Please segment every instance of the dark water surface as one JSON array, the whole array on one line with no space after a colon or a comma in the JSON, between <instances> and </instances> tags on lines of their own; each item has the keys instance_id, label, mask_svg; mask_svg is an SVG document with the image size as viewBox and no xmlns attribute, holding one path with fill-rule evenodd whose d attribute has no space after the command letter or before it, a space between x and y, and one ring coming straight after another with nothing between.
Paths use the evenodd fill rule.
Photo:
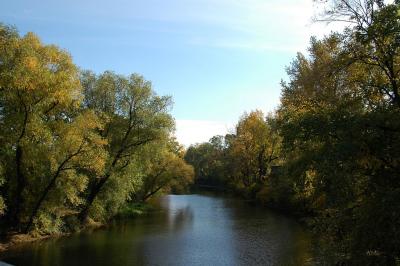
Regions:
<instances>
[{"instance_id":1,"label":"dark water surface","mask_svg":"<svg viewBox=\"0 0 400 266\"><path fill-rule=\"evenodd\" d=\"M226 197L203 194L197 195L171 195L160 198L154 203L157 207L158 211L145 216L130 220L119 221L110 227L90 233L84 233L62 238L54 239L31 244L6 253L1 255L1 260L14 265L130 265L241 265L307 265L310 261L311 240L306 231L299 225L291 219L262 208L248 206L239 200Z\"/></svg>"}]
</instances>

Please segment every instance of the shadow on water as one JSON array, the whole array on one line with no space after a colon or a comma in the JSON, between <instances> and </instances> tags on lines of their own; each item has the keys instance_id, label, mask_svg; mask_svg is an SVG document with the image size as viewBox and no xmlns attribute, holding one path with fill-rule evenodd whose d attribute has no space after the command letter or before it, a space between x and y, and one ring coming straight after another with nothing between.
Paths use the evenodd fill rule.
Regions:
<instances>
[{"instance_id":1,"label":"shadow on water","mask_svg":"<svg viewBox=\"0 0 400 266\"><path fill-rule=\"evenodd\" d=\"M91 233L83 233L60 239L54 239L25 246L2 255L2 260L15 265L306 265L311 263L311 241L308 233L298 224L291 219L262 208L249 206L239 200L213 193L177 196L173 195L162 197L152 203L158 209L154 213L131 220L123 220L117 222L109 228Z\"/></svg>"}]
</instances>

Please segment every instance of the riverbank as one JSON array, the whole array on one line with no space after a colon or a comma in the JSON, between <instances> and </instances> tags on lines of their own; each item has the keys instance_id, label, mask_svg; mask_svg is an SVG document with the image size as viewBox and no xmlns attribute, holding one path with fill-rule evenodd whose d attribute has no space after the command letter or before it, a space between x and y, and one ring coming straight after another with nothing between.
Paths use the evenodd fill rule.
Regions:
<instances>
[{"instance_id":1,"label":"riverbank","mask_svg":"<svg viewBox=\"0 0 400 266\"><path fill-rule=\"evenodd\" d=\"M144 215L155 209L150 204L146 203L130 203L123 206L122 206L120 210L115 217L115 219L134 218L138 217L139 216Z\"/></svg>"},{"instance_id":2,"label":"riverbank","mask_svg":"<svg viewBox=\"0 0 400 266\"><path fill-rule=\"evenodd\" d=\"M310 226L310 222L315 216L315 214L306 209L302 206L297 205L287 202L283 202L269 199L266 195L262 195L249 191L235 189L234 187L224 186L193 185L190 191L192 194L203 193L208 193L213 194L230 196L243 201L250 206L258 206L284 215L294 219L300 223L304 225Z\"/></svg>"},{"instance_id":3,"label":"riverbank","mask_svg":"<svg viewBox=\"0 0 400 266\"><path fill-rule=\"evenodd\" d=\"M35 242L43 241L45 240L66 237L84 232L88 232L92 231L109 226L109 223L102 223L91 220L89 220L86 224L75 231L44 235L41 235L37 233L32 233L24 234L15 232L11 232L5 235L0 241L0 253L6 252L6 251ZM124 219L133 219L146 214L153 210L150 204L144 203L130 203L123 206L118 213L114 216L113 220Z\"/></svg>"},{"instance_id":4,"label":"riverbank","mask_svg":"<svg viewBox=\"0 0 400 266\"><path fill-rule=\"evenodd\" d=\"M8 250L17 246L34 242L50 238L51 237L56 237L55 235L39 236L33 236L29 234L12 234L5 237L8 239L0 241L0 253L4 252Z\"/></svg>"},{"instance_id":5,"label":"riverbank","mask_svg":"<svg viewBox=\"0 0 400 266\"><path fill-rule=\"evenodd\" d=\"M69 235L80 233L84 231L89 231L99 229L107 226L107 224L91 221L86 223L84 227L77 231L73 232L67 232L51 234L46 235L42 235L35 233L29 233L25 234L21 233L11 232L4 237L0 242L0 253L6 252L6 251L36 242L52 239L71 236Z\"/></svg>"}]
</instances>

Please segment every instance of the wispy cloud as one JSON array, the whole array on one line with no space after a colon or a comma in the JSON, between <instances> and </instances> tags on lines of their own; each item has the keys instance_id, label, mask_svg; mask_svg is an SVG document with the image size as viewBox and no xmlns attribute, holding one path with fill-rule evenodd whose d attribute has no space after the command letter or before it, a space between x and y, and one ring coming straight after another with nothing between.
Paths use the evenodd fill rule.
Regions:
<instances>
[{"instance_id":1,"label":"wispy cloud","mask_svg":"<svg viewBox=\"0 0 400 266\"><path fill-rule=\"evenodd\" d=\"M194 30L190 33L185 32L188 44L202 46L207 46L220 48L252 50L258 52L267 52L271 51L286 52L304 51L311 36L321 36L342 27L334 24L328 25L321 23L313 23L312 19L317 14L321 12L317 5L311 0L211 0L176 0L170 5L158 3L163 7L154 12L141 12L142 19L163 21L165 23L174 23L174 25L190 25ZM162 9L162 13L157 12Z\"/></svg>"},{"instance_id":2,"label":"wispy cloud","mask_svg":"<svg viewBox=\"0 0 400 266\"><path fill-rule=\"evenodd\" d=\"M224 49L231 49L229 50L235 49L246 50L256 52L282 52L286 53L287 52L294 53L302 49L303 44L299 45L298 43L290 43L290 41L281 44L265 41L255 39L255 40L230 39L218 39L214 40L206 39L201 39L197 38L188 42L193 45L214 47Z\"/></svg>"},{"instance_id":3,"label":"wispy cloud","mask_svg":"<svg viewBox=\"0 0 400 266\"><path fill-rule=\"evenodd\" d=\"M231 49L252 50L258 52L276 51L281 52L289 52L304 50L311 35L321 35L335 29L335 25L312 24L312 17L319 12L312 0L173 0L169 1L161 0L149 0L145 1L129 0L116 0L112 2L103 0L90 0L86 1L70 0L71 4L61 11L54 1L44 0L39 4L49 10L45 18L31 14L31 9L36 8L36 4L30 3L22 5L23 1L17 0L20 6L24 6L24 12L18 12L8 16L17 16L34 20L45 20L49 22L61 22L73 24L77 21L85 20L86 27L98 27L100 22L101 27L117 29L130 35L137 31L146 32L154 36L158 34L170 34L174 37L179 36L189 45L204 46L225 49ZM68 17L64 14L74 14Z\"/></svg>"},{"instance_id":4,"label":"wispy cloud","mask_svg":"<svg viewBox=\"0 0 400 266\"><path fill-rule=\"evenodd\" d=\"M199 120L176 120L176 132L175 134L178 141L186 147L190 146L192 144L200 143L208 141L212 137L216 135L224 135L230 132L234 129L234 124L219 121Z\"/></svg>"}]
</instances>

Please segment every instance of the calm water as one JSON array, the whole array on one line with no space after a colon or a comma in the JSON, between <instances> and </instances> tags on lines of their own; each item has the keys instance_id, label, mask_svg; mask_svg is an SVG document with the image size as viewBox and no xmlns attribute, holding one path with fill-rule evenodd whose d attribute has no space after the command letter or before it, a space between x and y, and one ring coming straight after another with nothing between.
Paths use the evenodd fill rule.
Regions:
<instances>
[{"instance_id":1,"label":"calm water","mask_svg":"<svg viewBox=\"0 0 400 266\"><path fill-rule=\"evenodd\" d=\"M251 207L238 200L225 197L201 194L203 195L171 195L160 198L154 203L158 210L144 217L140 217L136 219L117 222L109 228L58 239L49 240L31 244L8 253L0 255L3 261L16 265L154 265L290 265L307 265L310 257L310 240L308 235L297 223L290 219L262 208Z\"/></svg>"}]
</instances>

